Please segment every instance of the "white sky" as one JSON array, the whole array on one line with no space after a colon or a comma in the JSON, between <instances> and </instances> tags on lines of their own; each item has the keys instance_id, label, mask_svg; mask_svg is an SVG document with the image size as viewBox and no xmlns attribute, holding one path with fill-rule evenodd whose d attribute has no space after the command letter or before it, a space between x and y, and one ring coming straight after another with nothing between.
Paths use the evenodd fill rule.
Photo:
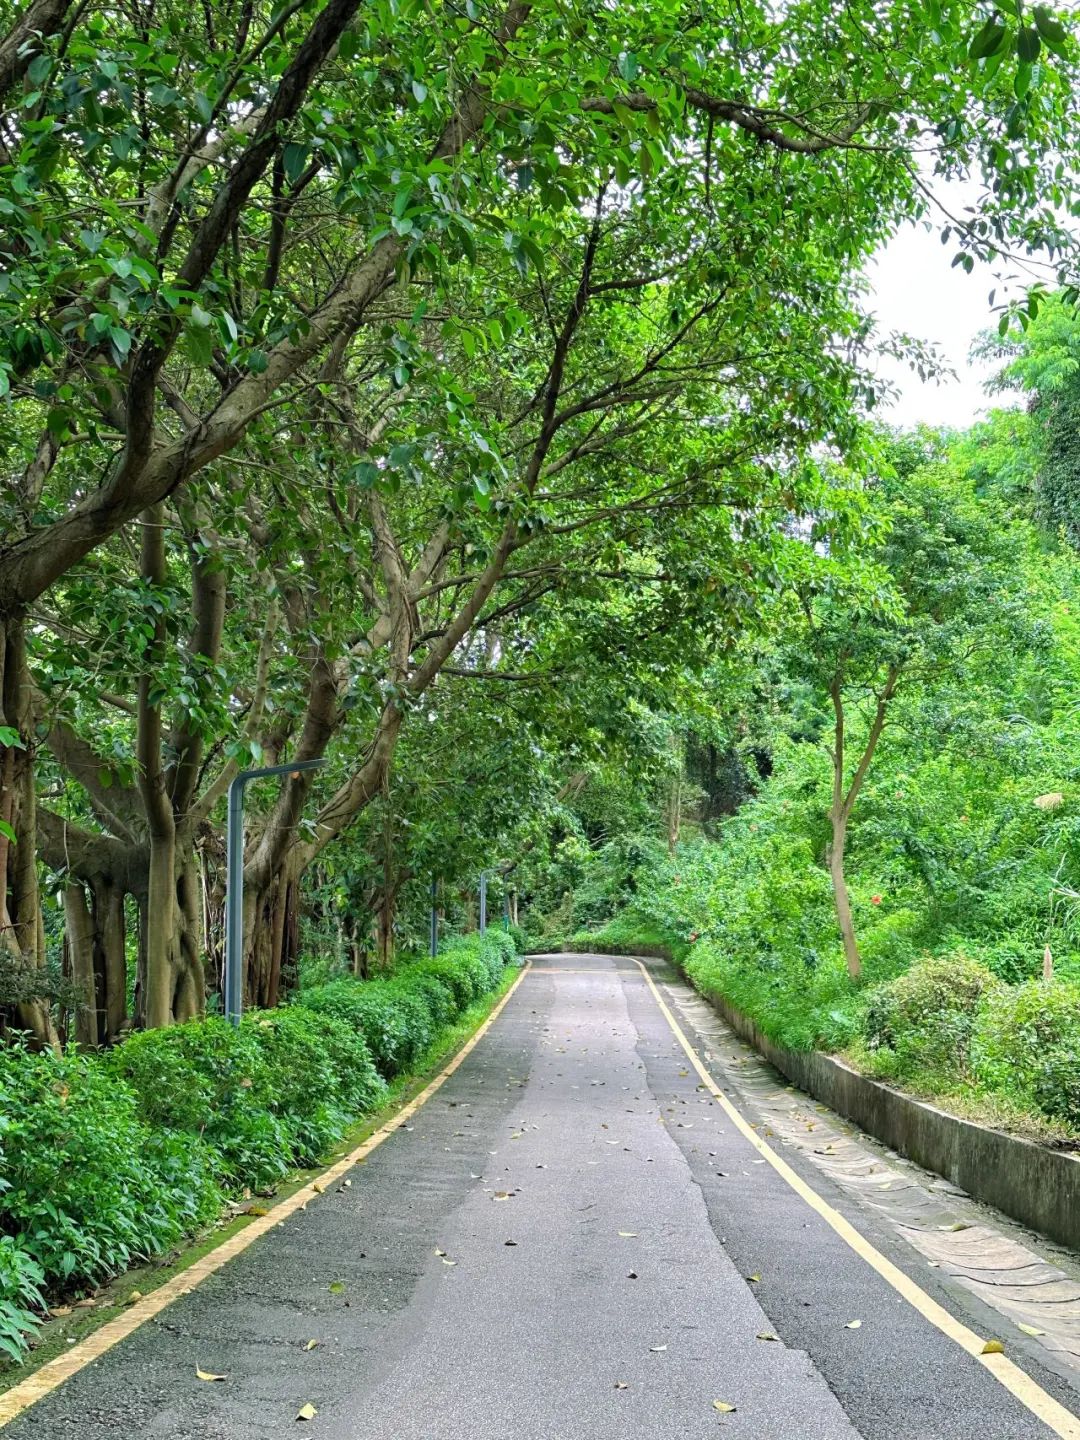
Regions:
<instances>
[{"instance_id":1,"label":"white sky","mask_svg":"<svg viewBox=\"0 0 1080 1440\"><path fill-rule=\"evenodd\" d=\"M991 268L977 263L971 275L950 264L958 249L955 241L943 247L937 228L929 234L922 226L908 225L883 248L867 273L871 286L870 308L875 312L882 335L897 330L924 341L935 342L957 377L923 383L915 372L899 362L883 358L877 371L901 391L897 402L879 415L889 423L907 426L922 422L935 425L966 426L992 405L1009 404L1007 397L987 397L982 386L995 367L968 361L969 346L978 333L997 324L987 299L997 280ZM997 304L1005 298L999 284Z\"/></svg>"}]
</instances>

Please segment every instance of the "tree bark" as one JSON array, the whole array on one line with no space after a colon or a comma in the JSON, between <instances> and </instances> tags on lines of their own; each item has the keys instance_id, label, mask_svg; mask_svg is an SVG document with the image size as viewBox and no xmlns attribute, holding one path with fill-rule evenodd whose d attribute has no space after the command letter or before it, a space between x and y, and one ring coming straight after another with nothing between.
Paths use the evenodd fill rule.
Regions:
<instances>
[{"instance_id":1,"label":"tree bark","mask_svg":"<svg viewBox=\"0 0 1080 1440\"><path fill-rule=\"evenodd\" d=\"M855 932L849 894L847 889L844 868L847 823L844 817L832 814L832 841L830 846L829 865L836 911L843 944L848 973L852 979L858 980L862 973L862 965Z\"/></svg>"},{"instance_id":2,"label":"tree bark","mask_svg":"<svg viewBox=\"0 0 1080 1440\"><path fill-rule=\"evenodd\" d=\"M876 696L875 712L867 739L845 794L845 716L843 698L843 672L837 671L829 687L834 710L833 781L830 817L832 836L829 852L829 867L835 906L849 974L853 980L861 979L862 967L844 869L844 863L848 822L873 758L885 724L889 705L895 693L901 672L899 665L889 666L883 687Z\"/></svg>"},{"instance_id":3,"label":"tree bark","mask_svg":"<svg viewBox=\"0 0 1080 1440\"><path fill-rule=\"evenodd\" d=\"M44 982L45 951L37 868L36 781L31 688L25 653L25 620L20 616L0 620L0 722L19 736L19 744L0 747L0 816L15 833L14 843L8 835L0 835L0 953L5 954L14 972L14 998L6 1008L17 1027L30 1032L37 1044L56 1046L57 1039L50 1012L48 989Z\"/></svg>"},{"instance_id":4,"label":"tree bark","mask_svg":"<svg viewBox=\"0 0 1080 1440\"><path fill-rule=\"evenodd\" d=\"M83 887L77 883L67 883L63 893L66 933L66 949L75 996L74 1038L80 1047L86 1049L97 1048L100 1036L100 1010L94 951L94 925Z\"/></svg>"}]
</instances>

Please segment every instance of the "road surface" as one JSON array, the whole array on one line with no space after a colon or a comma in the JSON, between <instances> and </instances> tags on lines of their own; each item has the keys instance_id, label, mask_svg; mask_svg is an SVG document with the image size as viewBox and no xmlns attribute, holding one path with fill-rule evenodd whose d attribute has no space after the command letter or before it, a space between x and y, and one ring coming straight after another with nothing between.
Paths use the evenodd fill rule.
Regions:
<instances>
[{"instance_id":1,"label":"road surface","mask_svg":"<svg viewBox=\"0 0 1080 1440\"><path fill-rule=\"evenodd\" d=\"M330 1440L716 1440L1045 1440L1068 1432L1060 1416L1080 1410L1079 1372L1011 1328L1008 1351L1060 1419L1049 1424L897 1290L760 1152L705 1084L671 1025L675 1019L705 1065L717 1039L695 1031L690 993L658 962L648 962L657 991L635 961L596 956L539 957L478 1046L427 1102L351 1173L8 1424L3 1440L141 1438L160 1440L260 1440L305 1432ZM832 1212L848 1218L868 1246L917 1281L920 1293L981 1336L1002 1333L1002 1317L903 1239L887 1209L867 1204L792 1146L767 1140ZM722 1087L758 1134L768 1131L752 1091L725 1074ZM200 1381L196 1368L226 1379Z\"/></svg>"}]
</instances>

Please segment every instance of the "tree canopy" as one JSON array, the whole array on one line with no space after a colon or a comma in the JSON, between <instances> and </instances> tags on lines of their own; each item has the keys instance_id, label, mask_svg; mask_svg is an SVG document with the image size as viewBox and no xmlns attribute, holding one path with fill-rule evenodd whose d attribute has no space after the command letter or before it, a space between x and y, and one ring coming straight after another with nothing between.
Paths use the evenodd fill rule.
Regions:
<instances>
[{"instance_id":1,"label":"tree canopy","mask_svg":"<svg viewBox=\"0 0 1080 1440\"><path fill-rule=\"evenodd\" d=\"M769 619L805 549L801 529L826 512L855 547L875 492L834 483L837 467L868 476L878 449L865 421L879 395L871 358L879 344L926 363L917 344L874 333L860 269L882 241L909 220L936 225L963 269L988 256L1007 269L1033 259L1069 282L1075 44L1057 13L949 4L763 5L448 3L207 4L197 16L167 0L111 8L41 0L0 14L0 456L0 638L3 753L0 862L7 1007L14 1022L52 1039L62 984L73 986L83 1044L202 1013L219 956L223 794L240 767L269 760L326 758L257 802L245 858L247 995L273 1005L297 958L305 885L353 884L382 918L384 955L402 881L480 854L429 816L448 792L458 817L481 764L515 788L541 753L531 804L543 813L601 749L643 774L668 776L668 830L677 835L685 721L646 723L676 695L704 716L703 673ZM880 600L891 643L929 644L931 597ZM939 186L977 176L979 203L954 217Z\"/></svg>"}]
</instances>

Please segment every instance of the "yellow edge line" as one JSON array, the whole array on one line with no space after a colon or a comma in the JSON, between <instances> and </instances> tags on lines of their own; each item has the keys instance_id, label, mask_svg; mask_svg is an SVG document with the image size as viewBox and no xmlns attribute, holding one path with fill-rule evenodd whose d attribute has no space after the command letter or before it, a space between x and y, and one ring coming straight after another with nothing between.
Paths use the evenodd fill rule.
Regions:
<instances>
[{"instance_id":1,"label":"yellow edge line","mask_svg":"<svg viewBox=\"0 0 1080 1440\"><path fill-rule=\"evenodd\" d=\"M985 1340L960 1322L879 1251L795 1172L755 1131L718 1086L667 1006L645 964L635 959L663 1015L703 1083L741 1133L788 1184L868 1264L929 1322L971 1355L1061 1440L1080 1440L1080 1420L1046 1392L1028 1374L1003 1354L982 1355Z\"/></svg>"},{"instance_id":2,"label":"yellow edge line","mask_svg":"<svg viewBox=\"0 0 1080 1440\"><path fill-rule=\"evenodd\" d=\"M509 990L461 1049L428 1085L353 1151L216 1248L125 1310L124 1314L104 1324L90 1336L0 1395L0 1429L177 1300L190 1292L262 1236L305 1205L371 1153L406 1120L416 1113L458 1068L492 1026L532 966L527 962Z\"/></svg>"}]
</instances>

